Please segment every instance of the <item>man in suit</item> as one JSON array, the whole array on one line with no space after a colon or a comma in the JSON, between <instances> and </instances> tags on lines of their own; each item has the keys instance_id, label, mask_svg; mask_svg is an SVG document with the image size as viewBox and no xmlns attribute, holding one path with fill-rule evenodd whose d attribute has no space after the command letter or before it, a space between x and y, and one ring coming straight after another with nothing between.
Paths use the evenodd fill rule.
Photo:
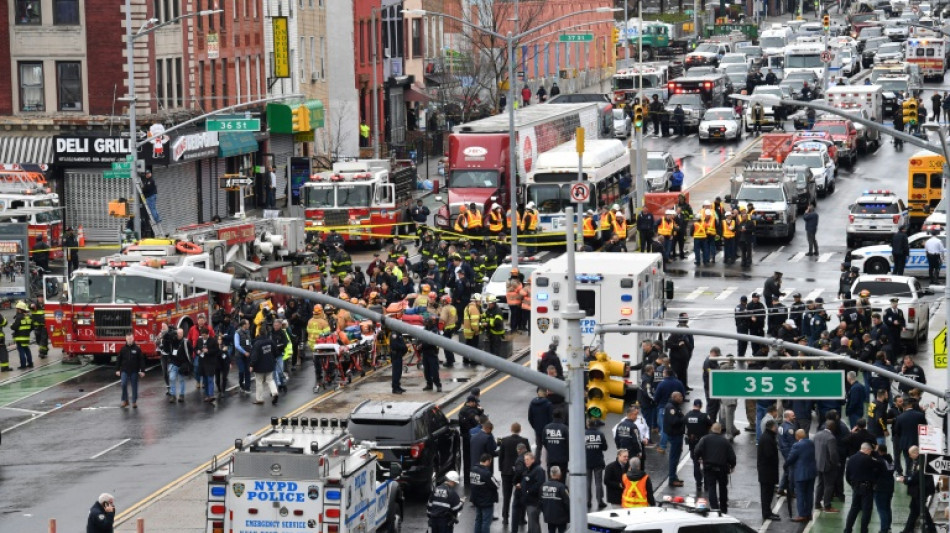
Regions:
<instances>
[{"instance_id":1,"label":"man in suit","mask_svg":"<svg viewBox=\"0 0 950 533\"><path fill-rule=\"evenodd\" d=\"M909 455L910 448L918 445L918 426L927 424L926 416L918 407L917 401L912 398L908 398L905 402L905 410L898 415L893 424L893 438L895 446L895 456L899 454L903 456L905 461L903 472L909 472L912 465L912 461ZM900 459L895 457L895 462L899 463Z\"/></svg>"},{"instance_id":2,"label":"man in suit","mask_svg":"<svg viewBox=\"0 0 950 533\"><path fill-rule=\"evenodd\" d=\"M511 499L515 482L515 465L520 455L517 450L519 444L523 444L526 449L530 449L530 444L528 440L520 435L521 431L521 425L516 422L511 425L511 430L512 434L500 440L500 472L502 480L503 499L502 500L502 509L503 525L507 526L509 522L509 511Z\"/></svg>"},{"instance_id":3,"label":"man in suit","mask_svg":"<svg viewBox=\"0 0 950 533\"><path fill-rule=\"evenodd\" d=\"M811 520L814 495L814 487L817 471L814 442L808 439L804 430L800 429L796 431L796 442L792 447L787 460L791 477L794 482L798 515L791 521L803 523Z\"/></svg>"},{"instance_id":4,"label":"man in suit","mask_svg":"<svg viewBox=\"0 0 950 533\"><path fill-rule=\"evenodd\" d=\"M776 424L774 420L764 422L764 427L758 441L757 452L757 465L758 479L760 486L760 496L762 517L763 521L768 520L776 521L781 519L778 515L772 512L771 508L776 486L779 482L779 453Z\"/></svg>"},{"instance_id":5,"label":"man in suit","mask_svg":"<svg viewBox=\"0 0 950 533\"><path fill-rule=\"evenodd\" d=\"M838 424L830 420L825 422L825 428L818 432L814 440L816 466L818 475L818 483L815 502L816 508L823 503L823 510L828 513L836 513L840 511L832 506L832 500L834 493L838 467L840 461L835 433Z\"/></svg>"}]
</instances>

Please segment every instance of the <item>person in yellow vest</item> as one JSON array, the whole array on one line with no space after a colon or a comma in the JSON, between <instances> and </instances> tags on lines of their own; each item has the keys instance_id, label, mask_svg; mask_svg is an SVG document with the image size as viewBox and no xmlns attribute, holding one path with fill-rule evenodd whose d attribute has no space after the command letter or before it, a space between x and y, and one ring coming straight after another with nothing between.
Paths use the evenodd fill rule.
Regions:
<instances>
[{"instance_id":1,"label":"person in yellow vest","mask_svg":"<svg viewBox=\"0 0 950 533\"><path fill-rule=\"evenodd\" d=\"M521 291L521 318L520 329L524 332L530 332L529 328L531 319L531 283L530 278L524 281Z\"/></svg>"},{"instance_id":2,"label":"person in yellow vest","mask_svg":"<svg viewBox=\"0 0 950 533\"><path fill-rule=\"evenodd\" d=\"M492 205L491 210L488 215L487 220L488 231L490 235L496 237L501 234L505 227L505 222L501 206L497 203Z\"/></svg>"},{"instance_id":3,"label":"person in yellow vest","mask_svg":"<svg viewBox=\"0 0 950 533\"><path fill-rule=\"evenodd\" d=\"M736 221L733 212L728 212L722 225L722 238L724 254L724 264L729 265L734 263L737 257L736 230Z\"/></svg>"},{"instance_id":4,"label":"person in yellow vest","mask_svg":"<svg viewBox=\"0 0 950 533\"><path fill-rule=\"evenodd\" d=\"M605 206L601 206L600 211L600 216L598 228L600 232L600 244L602 246L608 242L613 232L614 218L613 213Z\"/></svg>"},{"instance_id":5,"label":"person in yellow vest","mask_svg":"<svg viewBox=\"0 0 950 533\"><path fill-rule=\"evenodd\" d=\"M531 235L536 234L539 220L539 215L534 202L533 201L527 203L522 219L523 231L524 235ZM533 244L537 241L533 238L527 238L526 243ZM533 253L534 249L530 245L527 249L528 253Z\"/></svg>"},{"instance_id":6,"label":"person in yellow vest","mask_svg":"<svg viewBox=\"0 0 950 533\"><path fill-rule=\"evenodd\" d=\"M459 209L459 213L455 221L453 228L456 233L465 234L469 226L469 216L467 207L463 204Z\"/></svg>"},{"instance_id":7,"label":"person in yellow vest","mask_svg":"<svg viewBox=\"0 0 950 533\"><path fill-rule=\"evenodd\" d=\"M663 251L664 265L670 261L673 252L674 236L676 229L674 218L676 214L675 210L667 209L664 214L657 227L657 233L662 241L663 247Z\"/></svg>"},{"instance_id":8,"label":"person in yellow vest","mask_svg":"<svg viewBox=\"0 0 950 533\"><path fill-rule=\"evenodd\" d=\"M14 340L18 351L20 362L19 370L30 368L34 367L30 345L30 335L33 328L31 318L29 306L22 300L15 304L16 314L11 326L14 336Z\"/></svg>"},{"instance_id":9,"label":"person in yellow vest","mask_svg":"<svg viewBox=\"0 0 950 533\"><path fill-rule=\"evenodd\" d=\"M513 333L519 330L521 322L521 303L523 298L521 292L523 285L520 272L517 268L512 268L510 278L506 283L506 302L509 308L510 329Z\"/></svg>"},{"instance_id":10,"label":"person in yellow vest","mask_svg":"<svg viewBox=\"0 0 950 533\"><path fill-rule=\"evenodd\" d=\"M703 220L703 214L697 213L694 217L692 229L694 260L694 264L698 267L701 263L709 265L709 258L706 246L706 226Z\"/></svg>"},{"instance_id":11,"label":"person in yellow vest","mask_svg":"<svg viewBox=\"0 0 950 533\"><path fill-rule=\"evenodd\" d=\"M482 213L474 202L469 204L468 211L469 215L468 222L467 234L473 236L478 236L482 234L483 228L483 220Z\"/></svg>"},{"instance_id":12,"label":"person in yellow vest","mask_svg":"<svg viewBox=\"0 0 950 533\"><path fill-rule=\"evenodd\" d=\"M516 209L514 214L514 218L516 226L519 230L523 230L522 214ZM505 222L504 220L506 231L510 231L511 227L512 217L512 212L510 208L506 212Z\"/></svg>"},{"instance_id":13,"label":"person in yellow vest","mask_svg":"<svg viewBox=\"0 0 950 533\"><path fill-rule=\"evenodd\" d=\"M715 263L715 258L717 250L716 244L718 233L718 221L712 207L712 203L706 200L701 211L703 216L703 223L705 227L706 239L706 254L708 255L710 262Z\"/></svg>"},{"instance_id":14,"label":"person in yellow vest","mask_svg":"<svg viewBox=\"0 0 950 533\"><path fill-rule=\"evenodd\" d=\"M589 209L585 214L582 223L582 231L585 244L593 248L597 245L596 238L597 228L594 221L594 211Z\"/></svg>"},{"instance_id":15,"label":"person in yellow vest","mask_svg":"<svg viewBox=\"0 0 950 533\"><path fill-rule=\"evenodd\" d=\"M312 318L308 321L307 328L308 345L312 351L321 338L328 336L332 332L322 306L318 304L314 306Z\"/></svg>"},{"instance_id":16,"label":"person in yellow vest","mask_svg":"<svg viewBox=\"0 0 950 533\"><path fill-rule=\"evenodd\" d=\"M438 311L439 321L439 327L443 337L451 340L454 336L458 327L458 315L457 310L453 304L451 296L446 295L441 298L442 305ZM449 368L454 367L455 361L454 352L444 349L445 357L444 367Z\"/></svg>"},{"instance_id":17,"label":"person in yellow vest","mask_svg":"<svg viewBox=\"0 0 950 533\"><path fill-rule=\"evenodd\" d=\"M473 347L477 348L479 343L479 337L482 330L481 325L481 309L480 305L481 297L481 293L475 293L471 296L471 300L463 310L462 331L466 344ZM463 366L476 366L477 364L467 358L463 357Z\"/></svg>"},{"instance_id":18,"label":"person in yellow vest","mask_svg":"<svg viewBox=\"0 0 950 533\"><path fill-rule=\"evenodd\" d=\"M640 460L637 456L629 459L629 471L622 477L623 487L621 502L621 508L652 507L656 505L651 478L641 468Z\"/></svg>"},{"instance_id":19,"label":"person in yellow vest","mask_svg":"<svg viewBox=\"0 0 950 533\"><path fill-rule=\"evenodd\" d=\"M621 242L626 242L627 238L627 229L628 231L627 223L625 217L623 213L618 211L614 215L613 233L619 238Z\"/></svg>"}]
</instances>

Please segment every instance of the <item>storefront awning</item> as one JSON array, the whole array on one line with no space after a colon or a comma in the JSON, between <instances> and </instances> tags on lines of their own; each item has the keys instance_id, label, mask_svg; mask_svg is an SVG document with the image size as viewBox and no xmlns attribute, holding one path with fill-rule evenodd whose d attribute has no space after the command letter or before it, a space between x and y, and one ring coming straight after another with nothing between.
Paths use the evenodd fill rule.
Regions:
<instances>
[{"instance_id":1,"label":"storefront awning","mask_svg":"<svg viewBox=\"0 0 950 533\"><path fill-rule=\"evenodd\" d=\"M410 102L415 102L426 103L430 100L429 96L419 91L412 87L411 87L404 92L404 97L405 101Z\"/></svg>"},{"instance_id":2,"label":"storefront awning","mask_svg":"<svg viewBox=\"0 0 950 533\"><path fill-rule=\"evenodd\" d=\"M49 135L15 135L11 136L0 136L0 164L23 164L27 163L40 164L51 164L53 160L54 138Z\"/></svg>"},{"instance_id":3,"label":"storefront awning","mask_svg":"<svg viewBox=\"0 0 950 533\"><path fill-rule=\"evenodd\" d=\"M300 132L302 130L295 130L293 126L293 111L303 105L309 111L310 131L324 127L325 115L323 102L315 99L301 102L290 102L268 103L266 108L266 112L268 129L270 133L285 134L291 134Z\"/></svg>"},{"instance_id":4,"label":"storefront awning","mask_svg":"<svg viewBox=\"0 0 950 533\"><path fill-rule=\"evenodd\" d=\"M258 151L259 147L253 133L249 132L227 132L219 134L219 157L231 157Z\"/></svg>"}]
</instances>

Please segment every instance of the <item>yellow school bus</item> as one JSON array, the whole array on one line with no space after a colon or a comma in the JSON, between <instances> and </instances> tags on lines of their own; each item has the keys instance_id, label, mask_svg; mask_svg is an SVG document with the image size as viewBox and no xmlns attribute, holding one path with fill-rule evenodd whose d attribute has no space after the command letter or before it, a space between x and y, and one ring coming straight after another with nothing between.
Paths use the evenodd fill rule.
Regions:
<instances>
[{"instance_id":1,"label":"yellow school bus","mask_svg":"<svg viewBox=\"0 0 950 533\"><path fill-rule=\"evenodd\" d=\"M916 153L910 158L908 166L908 206L910 210L910 224L913 229L918 229L932 210L939 202L942 196L941 182L943 165L945 161L944 157L930 151L923 150Z\"/></svg>"}]
</instances>

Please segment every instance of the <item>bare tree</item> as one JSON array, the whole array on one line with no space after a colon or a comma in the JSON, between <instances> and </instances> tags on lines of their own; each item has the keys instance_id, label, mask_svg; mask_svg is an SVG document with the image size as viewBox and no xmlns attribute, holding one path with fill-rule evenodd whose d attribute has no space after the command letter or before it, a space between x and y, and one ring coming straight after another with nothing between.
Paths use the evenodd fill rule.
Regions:
<instances>
[{"instance_id":1,"label":"bare tree","mask_svg":"<svg viewBox=\"0 0 950 533\"><path fill-rule=\"evenodd\" d=\"M349 101L331 100L326 115L326 127L322 128L322 143L326 147L329 157L334 160L340 157L354 156L359 154L340 153L351 141L352 136L358 131L359 124L350 124L349 122L355 115L355 104Z\"/></svg>"}]
</instances>

